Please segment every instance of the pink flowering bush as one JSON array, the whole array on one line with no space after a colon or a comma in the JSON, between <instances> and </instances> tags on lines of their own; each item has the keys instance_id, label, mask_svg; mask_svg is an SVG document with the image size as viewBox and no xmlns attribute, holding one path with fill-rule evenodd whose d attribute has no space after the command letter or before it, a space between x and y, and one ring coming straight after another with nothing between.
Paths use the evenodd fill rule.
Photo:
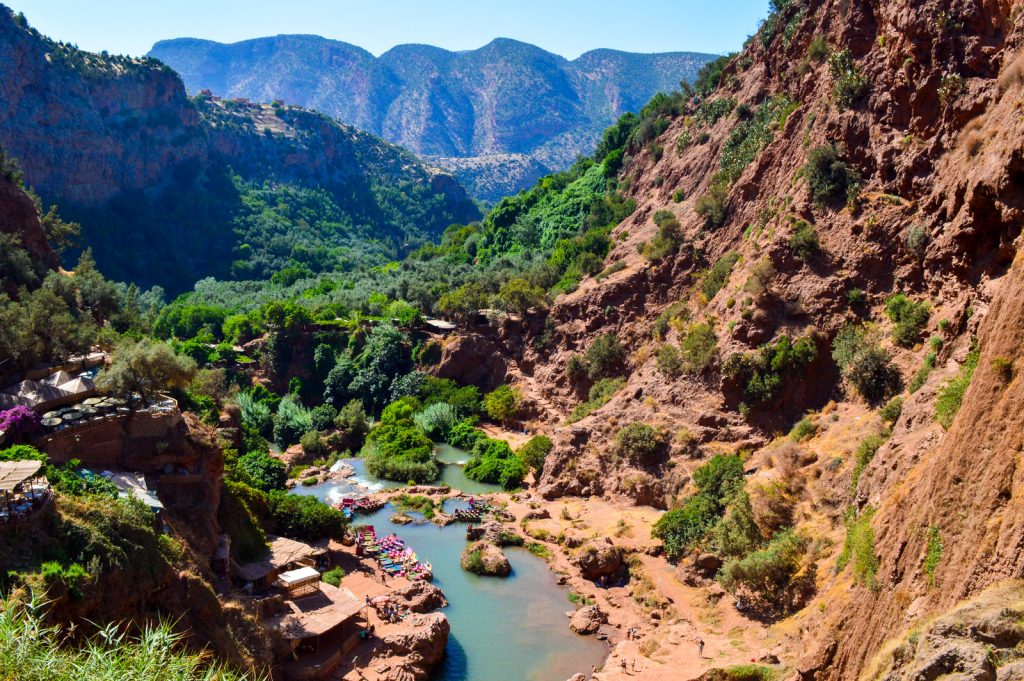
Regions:
<instances>
[{"instance_id":1,"label":"pink flowering bush","mask_svg":"<svg viewBox=\"0 0 1024 681\"><path fill-rule=\"evenodd\" d=\"M42 430L41 419L37 413L28 407L19 405L10 409L0 412L0 430L5 431L10 439L17 440L24 439Z\"/></svg>"}]
</instances>

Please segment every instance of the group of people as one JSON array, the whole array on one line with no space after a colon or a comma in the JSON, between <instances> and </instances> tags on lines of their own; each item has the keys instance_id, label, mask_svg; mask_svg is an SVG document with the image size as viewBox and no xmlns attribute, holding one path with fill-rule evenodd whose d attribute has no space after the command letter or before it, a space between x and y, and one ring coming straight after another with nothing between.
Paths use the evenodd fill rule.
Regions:
<instances>
[{"instance_id":1,"label":"group of people","mask_svg":"<svg viewBox=\"0 0 1024 681\"><path fill-rule=\"evenodd\" d=\"M390 624L396 624L402 621L408 615L401 606L390 603L385 603L376 609L377 615L383 621Z\"/></svg>"}]
</instances>

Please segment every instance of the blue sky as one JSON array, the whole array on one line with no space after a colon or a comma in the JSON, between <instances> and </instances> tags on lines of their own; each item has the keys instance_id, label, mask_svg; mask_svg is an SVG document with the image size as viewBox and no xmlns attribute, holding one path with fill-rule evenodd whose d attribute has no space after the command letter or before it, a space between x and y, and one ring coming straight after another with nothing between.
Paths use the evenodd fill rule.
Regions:
<instances>
[{"instance_id":1,"label":"blue sky","mask_svg":"<svg viewBox=\"0 0 1024 681\"><path fill-rule=\"evenodd\" d=\"M24 12L33 26L52 38L76 44L83 49L135 55L145 54L156 40L187 36L229 42L282 33L311 33L356 44L378 55L398 43L426 43L454 50L478 48L497 36L523 40L572 59L587 50L602 47L640 52L689 51L720 53L736 50L767 13L768 0L526 0L515 0L497 3L480 0L220 0L2 0L14 10Z\"/></svg>"}]
</instances>

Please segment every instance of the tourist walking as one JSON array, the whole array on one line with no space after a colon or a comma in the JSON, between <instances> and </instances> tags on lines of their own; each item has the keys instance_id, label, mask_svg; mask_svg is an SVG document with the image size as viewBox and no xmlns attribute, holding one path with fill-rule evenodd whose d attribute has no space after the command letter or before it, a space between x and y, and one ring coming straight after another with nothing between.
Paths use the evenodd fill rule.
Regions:
<instances>
[{"instance_id":1,"label":"tourist walking","mask_svg":"<svg viewBox=\"0 0 1024 681\"><path fill-rule=\"evenodd\" d=\"M705 643L702 638L698 638L697 645L698 643L698 657L703 660L704 654Z\"/></svg>"}]
</instances>

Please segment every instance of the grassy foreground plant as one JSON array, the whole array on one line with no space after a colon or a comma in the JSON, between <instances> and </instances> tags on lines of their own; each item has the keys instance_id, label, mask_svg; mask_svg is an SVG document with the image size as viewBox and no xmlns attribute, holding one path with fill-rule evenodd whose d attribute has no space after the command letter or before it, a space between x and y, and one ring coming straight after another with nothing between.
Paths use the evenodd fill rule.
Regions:
<instances>
[{"instance_id":1,"label":"grassy foreground plant","mask_svg":"<svg viewBox=\"0 0 1024 681\"><path fill-rule=\"evenodd\" d=\"M24 681L120 681L128 678L134 681L260 681L265 677L240 674L211 662L209 655L185 652L180 645L183 636L173 631L169 623L147 627L136 637L119 632L115 625L108 625L80 648L70 646L62 629L45 625L42 616L42 602L34 597L24 601L13 597L0 602L0 678Z\"/></svg>"}]
</instances>

